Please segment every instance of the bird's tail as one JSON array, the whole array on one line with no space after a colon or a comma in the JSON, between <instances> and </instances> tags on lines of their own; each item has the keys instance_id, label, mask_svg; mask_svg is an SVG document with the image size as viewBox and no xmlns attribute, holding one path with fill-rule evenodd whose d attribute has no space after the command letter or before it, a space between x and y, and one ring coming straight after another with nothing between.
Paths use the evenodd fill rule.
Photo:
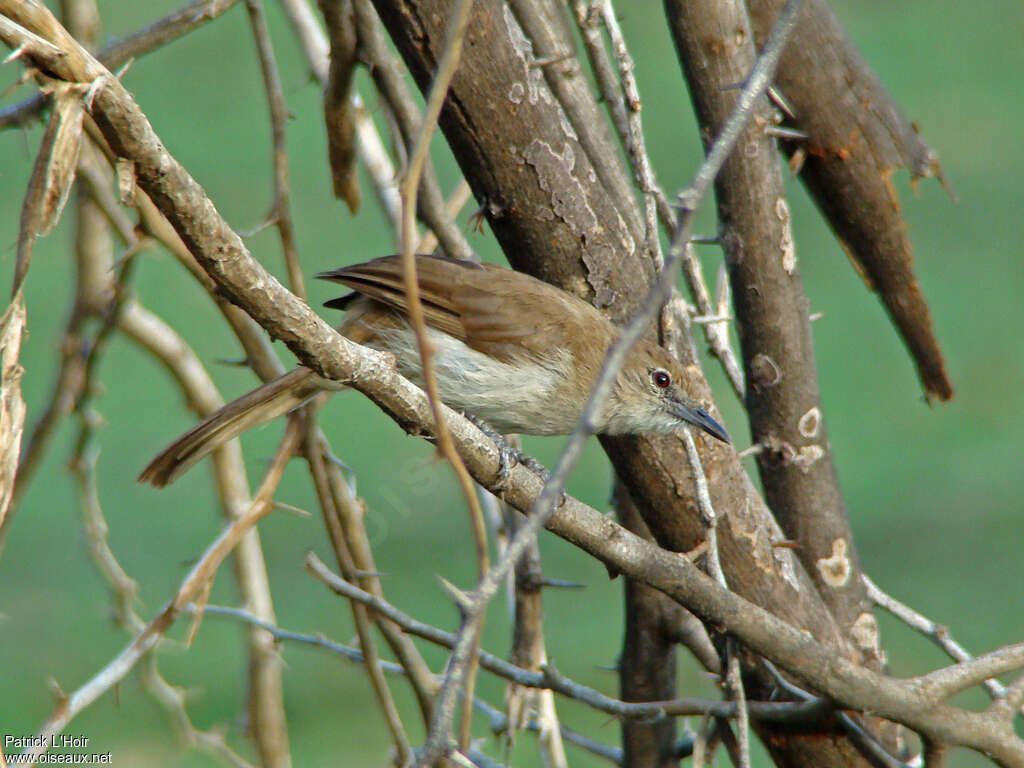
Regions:
<instances>
[{"instance_id":1,"label":"bird's tail","mask_svg":"<svg viewBox=\"0 0 1024 768\"><path fill-rule=\"evenodd\" d=\"M176 440L151 461L139 476L138 481L160 487L168 485L209 453L246 430L290 412L324 389L323 380L308 368L300 367L281 376L218 409Z\"/></svg>"}]
</instances>

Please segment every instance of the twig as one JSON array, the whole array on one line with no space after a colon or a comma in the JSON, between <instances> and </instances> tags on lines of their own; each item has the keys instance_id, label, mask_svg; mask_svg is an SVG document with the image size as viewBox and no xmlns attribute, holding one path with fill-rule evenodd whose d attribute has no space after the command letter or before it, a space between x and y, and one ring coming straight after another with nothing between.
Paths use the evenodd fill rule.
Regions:
<instances>
[{"instance_id":1,"label":"twig","mask_svg":"<svg viewBox=\"0 0 1024 768\"><path fill-rule=\"evenodd\" d=\"M369 116L358 93L353 92L351 96L356 118L357 151L370 177L379 202L392 227L396 244L400 239L401 204L396 183L397 173L372 120ZM295 32L314 78L323 85L327 83L329 70L329 44L308 4L303 0L281 0L281 4Z\"/></svg>"},{"instance_id":2,"label":"twig","mask_svg":"<svg viewBox=\"0 0 1024 768\"><path fill-rule=\"evenodd\" d=\"M326 441L318 431L307 431L304 441L304 451L338 565L348 578L354 578L358 568L350 543L356 543L365 532L359 522L347 521L349 526L343 526L340 512L345 511L350 518L352 512L346 509L346 499L338 494L348 489L333 488L328 478L329 467L336 469L325 460ZM385 626L362 606L350 604L360 646L366 660L365 669L403 766L411 761L412 748L389 687L384 678L378 652L371 635L371 625L375 620L383 630ZM418 669L408 661L408 653L402 653L402 645L391 642L403 664L410 670L409 678L414 682L422 709L424 705L418 677L413 675Z\"/></svg>"},{"instance_id":3,"label":"twig","mask_svg":"<svg viewBox=\"0 0 1024 768\"><path fill-rule=\"evenodd\" d=\"M931 639L953 659L960 662L970 661L973 657L951 636L945 626L937 624L908 606L882 591L867 575L862 573L861 577L866 588L868 597L871 601L908 625ZM982 683L993 699L1002 699L1006 694L1006 688L998 680L989 678Z\"/></svg>"},{"instance_id":4,"label":"twig","mask_svg":"<svg viewBox=\"0 0 1024 768\"><path fill-rule=\"evenodd\" d=\"M665 194L655 178L643 137L640 109L641 102L633 71L634 66L609 0L589 4L583 0L573 0L577 21L599 89L609 109L630 162L634 177L645 199L647 242L652 247L653 216L655 211L670 236L674 237L678 223ZM740 401L744 400L745 386L742 369L730 344L727 329L718 325L704 325L704 333L712 352L719 360ZM683 272L692 295L702 316L715 314L699 261L690 246L682 254ZM618 63L619 77L617 81L608 52L603 43L596 25L598 20L605 24ZM662 259L658 241L655 259L659 269Z\"/></svg>"},{"instance_id":5,"label":"twig","mask_svg":"<svg viewBox=\"0 0 1024 768\"><path fill-rule=\"evenodd\" d=\"M719 558L717 538L717 526L718 518L711 502L707 481L691 431L688 427L683 433L683 440L694 481L699 511L706 530L707 552L705 556L709 573L723 588L729 589ZM730 697L738 706L738 716L737 721L739 736L739 768L750 768L750 738L749 721L745 705L746 697L742 681L738 649L733 638L728 638L725 656L726 670L725 678Z\"/></svg>"},{"instance_id":6,"label":"twig","mask_svg":"<svg viewBox=\"0 0 1024 768\"><path fill-rule=\"evenodd\" d=\"M216 18L232 7L239 0L197 0L175 11L156 22L138 31L111 43L95 55L97 59L111 70L116 70L129 61L151 52L175 40L211 20ZM48 100L48 96L39 94L0 111L0 129L26 124L42 111Z\"/></svg>"},{"instance_id":7,"label":"twig","mask_svg":"<svg viewBox=\"0 0 1024 768\"><path fill-rule=\"evenodd\" d=\"M1024 668L1024 642L1008 645L988 653L977 656L970 660L939 669L918 678L918 683L926 691L928 696L936 701L942 701L960 692L980 684L990 678Z\"/></svg>"},{"instance_id":8,"label":"twig","mask_svg":"<svg viewBox=\"0 0 1024 768\"><path fill-rule=\"evenodd\" d=\"M400 191L403 203L402 254L404 286L407 299L409 322L416 335L424 385L434 415L437 444L440 452L454 469L469 509L480 579L484 578L491 566L487 547L486 526L473 481L455 447L441 409L441 400L432 358L432 347L428 340L416 272L414 246L416 241L415 220L417 195L432 136L452 78L458 65L473 0L457 0L448 28L441 57L427 99L422 122L413 144ZM476 670L476 649L483 624L482 612L470 618L470 634L474 639L468 654L468 665L464 672L466 701L472 701ZM459 742L460 748L465 750L469 744L472 709L467 706L464 711ZM431 765L439 754L430 757L430 735L423 754L417 758L417 765ZM445 705L443 698L435 710L431 731Z\"/></svg>"},{"instance_id":9,"label":"twig","mask_svg":"<svg viewBox=\"0 0 1024 768\"><path fill-rule=\"evenodd\" d=\"M141 682L146 691L158 701L174 720L183 739L187 745L199 748L222 760L235 768L256 768L251 763L243 758L229 746L224 736L219 730L211 729L204 730L196 728L186 711L187 693L183 688L171 684L161 674L157 665L157 657L155 651L151 651L143 658L141 672Z\"/></svg>"},{"instance_id":10,"label":"twig","mask_svg":"<svg viewBox=\"0 0 1024 768\"><path fill-rule=\"evenodd\" d=\"M990 713L973 712L940 702L922 700L919 679L898 680L868 670L759 607L724 589L699 573L689 561L641 540L590 508L567 498L562 512L531 518L524 530L548 521L552 530L595 555L620 572L645 581L741 639L750 650L773 660L845 708L871 711L903 723L923 734L983 752L1006 764L1024 764L1024 742ZM97 89L93 106L105 135L136 168L139 185L151 193L224 293L290 346L305 364L324 375L345 381L383 405L399 424L429 431L431 424L422 393L396 375L382 355L361 349L342 338L265 272L219 215L201 189L168 152L119 82L111 78ZM477 479L492 486L498 464L497 452L464 421L448 410L446 414ZM513 468L506 496L520 509L533 507L539 482L523 467ZM76 80L96 78L94 66L79 65L81 54L36 62L54 76ZM708 164L684 199L684 220L688 226L693 206L710 182L710 173L725 155L713 147ZM0 0L0 11L22 20L26 6L11 0ZM501 562L490 572L499 580L495 586L486 581L484 597L491 597L507 571ZM509 552L518 557L522 552L522 533L513 540ZM559 493L549 486L543 508L549 510ZM767 71L760 69L760 61L749 87L758 88L758 78L767 79ZM78 51L75 41L57 36L69 53ZM466 663L464 657L453 660L453 671ZM775 39L764 49L771 53L779 43Z\"/></svg>"},{"instance_id":11,"label":"twig","mask_svg":"<svg viewBox=\"0 0 1024 768\"><path fill-rule=\"evenodd\" d=\"M0 552L2 550L15 515L50 444L51 439L61 421L75 410L88 393L92 372L104 346L101 342L109 334L121 295L115 287L110 248L106 233L96 233L99 226L89 202L81 201L75 249L76 284L74 302L65 327L59 366L52 395L46 408L33 427L30 440L19 462L9 514L0 526ZM78 159L78 175L93 181L104 161L88 144L83 149ZM126 230L118 229L127 247L126 258L135 254L141 246L128 224ZM100 329L92 340L86 332L87 322L94 317L100 320ZM122 281L129 273L123 270L117 281ZM97 202L101 210L109 201Z\"/></svg>"},{"instance_id":12,"label":"twig","mask_svg":"<svg viewBox=\"0 0 1024 768\"><path fill-rule=\"evenodd\" d=\"M271 126L273 167L274 171L274 198L268 217L276 226L279 233L292 292L301 298L306 298L303 274L298 258L295 242L294 229L290 208L286 127L288 112L273 49L260 0L245 0L259 58L268 104Z\"/></svg>"},{"instance_id":13,"label":"twig","mask_svg":"<svg viewBox=\"0 0 1024 768\"><path fill-rule=\"evenodd\" d=\"M425 115L421 117L411 92L404 79L404 71L391 52L379 18L369 0L352 0L361 55L365 61L379 93L394 115L404 147L411 155L428 119ZM414 209L437 236L446 255L453 258L474 259L474 254L465 237L447 213L444 198L429 159L425 157L417 178L418 192ZM403 182L400 187L408 184L410 168L403 169ZM399 241L404 235L404 223L399 228Z\"/></svg>"},{"instance_id":14,"label":"twig","mask_svg":"<svg viewBox=\"0 0 1024 768\"><path fill-rule=\"evenodd\" d=\"M648 248L654 261L654 269L661 269L663 260L657 226L658 208L662 210L664 218L670 227L673 219L667 199L656 179L645 145L641 113L641 100L634 72L635 66L627 47L610 0L599 0L596 6L608 34L618 67L626 116L626 133L622 138L632 167L636 183L643 195L645 203L645 223Z\"/></svg>"},{"instance_id":15,"label":"twig","mask_svg":"<svg viewBox=\"0 0 1024 768\"><path fill-rule=\"evenodd\" d=\"M448 217L455 221L461 210L472 197L472 191L467 181L463 178L458 183L448 200L446 207ZM438 244L437 236L432 229L428 229L420 240L415 249L415 253L430 253L434 251Z\"/></svg>"},{"instance_id":16,"label":"twig","mask_svg":"<svg viewBox=\"0 0 1024 768\"><path fill-rule=\"evenodd\" d=\"M738 708L736 702L687 697L668 701L628 702L612 698L563 676L549 663L539 673L521 668L481 649L479 657L481 667L492 673L526 687L548 689L582 702L598 710L618 717L639 718L694 715L709 712L718 717L735 718ZM307 569L319 580L337 594L365 605L386 616L409 633L446 648L454 648L462 634L451 633L412 618L392 605L362 590L331 572L311 551L305 561ZM824 698L799 702L747 702L747 707L752 716L759 719L797 724L813 722L831 711L831 706Z\"/></svg>"},{"instance_id":17,"label":"twig","mask_svg":"<svg viewBox=\"0 0 1024 768\"><path fill-rule=\"evenodd\" d=\"M97 568L109 587L118 622L133 638L144 630L145 624L134 608L138 585L125 571L109 546L108 535L109 530L99 499L96 478L98 448L92 443L99 417L90 408L80 412L82 424L71 466L78 483L80 501L90 554ZM249 763L236 754L228 745L222 734L214 730L202 730L195 727L187 713L185 695L181 688L171 685L158 671L156 653L150 650L143 663L142 679L145 689L157 699L174 720L185 742L206 750L224 759L232 765L249 767Z\"/></svg>"},{"instance_id":18,"label":"twig","mask_svg":"<svg viewBox=\"0 0 1024 768\"><path fill-rule=\"evenodd\" d=\"M511 587L513 594L513 612L512 646L509 653L509 661L536 672L548 664L543 629L542 588L546 585L542 570L538 542L534 543L515 566ZM516 730L526 724L528 711L532 702L539 730L538 744L544 765L548 768L567 768L567 761L561 737L561 731L552 691L544 689L537 692L510 683L506 688L505 701L508 714L508 738L510 745L514 740ZM523 522L518 512L506 503L500 502L503 529L507 534L499 539L499 556L508 540Z\"/></svg>"},{"instance_id":19,"label":"twig","mask_svg":"<svg viewBox=\"0 0 1024 768\"><path fill-rule=\"evenodd\" d=\"M737 102L736 110L715 142L689 188L680 195L680 218L665 266L641 307L608 352L578 425L571 435L541 493L532 508L529 521L513 538L503 558L492 568L470 596L468 609L449 663L448 673L438 697L436 712L421 759L424 765L438 759L448 750L447 738L457 688L465 672L475 631L475 622L471 617L480 615L514 564L554 513L569 473L579 457L585 440L593 433L597 410L606 398L629 350L646 331L653 317L670 293L675 269L689 240L695 210L731 151L757 100L768 85L786 39L794 24L800 4L799 0L790 0Z\"/></svg>"},{"instance_id":20,"label":"twig","mask_svg":"<svg viewBox=\"0 0 1024 768\"><path fill-rule=\"evenodd\" d=\"M259 491L245 515L233 521L209 547L186 577L173 597L165 607L127 647L86 683L71 694L62 695L53 713L37 734L36 745L25 752L27 758L35 760L47 750L53 736L61 732L73 718L105 692L120 682L143 656L155 646L177 619L184 607L203 591L213 578L224 559L234 548L248 530L273 509L273 495L283 475L285 466L299 444L300 426L296 420L292 419L277 450Z\"/></svg>"},{"instance_id":21,"label":"twig","mask_svg":"<svg viewBox=\"0 0 1024 768\"><path fill-rule=\"evenodd\" d=\"M616 765L621 765L623 760L622 750L593 740L574 730L559 723L558 733L561 740L575 745L597 756L605 759ZM490 718L490 731L495 734L507 734L510 728L509 718L502 712L488 705L479 699L475 699L474 706ZM534 718L525 723L522 727L526 730L533 731L543 734L544 726L538 719Z\"/></svg>"},{"instance_id":22,"label":"twig","mask_svg":"<svg viewBox=\"0 0 1024 768\"><path fill-rule=\"evenodd\" d=\"M360 650L336 642L320 634L313 635L292 631L264 621L243 609L217 605L207 605L204 609L205 614L232 618L263 629L280 642L294 642L320 648L335 654L352 663L365 664L365 658ZM563 725L559 725L560 736L566 741L616 764L621 763L621 750L599 743ZM509 729L509 720L504 713L478 698L473 701L473 706L489 718L492 734L506 733ZM382 660L379 666L387 673L405 676L408 672L402 665ZM542 732L542 727L536 719L532 719L523 726L529 731ZM185 609L191 612L194 607L190 605Z\"/></svg>"},{"instance_id":23,"label":"twig","mask_svg":"<svg viewBox=\"0 0 1024 768\"><path fill-rule=\"evenodd\" d=\"M0 532L4 531L4 525L13 493L18 465L17 461L23 436L26 406L22 393L21 383L23 368L20 363L20 352L25 330L26 315L23 294L18 294L0 317ZM0 538L0 551L2 551L2 538Z\"/></svg>"},{"instance_id":24,"label":"twig","mask_svg":"<svg viewBox=\"0 0 1024 768\"><path fill-rule=\"evenodd\" d=\"M890 753L875 737L847 713L838 711L833 714L849 736L852 743L867 757L884 768L919 768L919 764L914 760L903 762ZM806 701L814 695L789 681L788 681L770 661L762 659L762 662L772 675L780 688L798 700Z\"/></svg>"},{"instance_id":25,"label":"twig","mask_svg":"<svg viewBox=\"0 0 1024 768\"><path fill-rule=\"evenodd\" d=\"M224 403L215 385L196 355L172 328L137 302L129 301L120 315L119 326L123 333L149 352L165 367L179 385L193 409L201 415L211 413ZM284 715L281 663L271 637L254 629L248 636L250 662L249 706L254 738L265 763L282 766L289 765L287 730ZM250 607L266 620L274 621L275 614L261 546L256 530L251 530L245 535L235 552L236 574L243 598ZM214 452L212 462L218 497L226 518L239 518L252 503L239 441L231 441Z\"/></svg>"},{"instance_id":26,"label":"twig","mask_svg":"<svg viewBox=\"0 0 1024 768\"><path fill-rule=\"evenodd\" d=\"M1024 713L1024 675L1020 675L1013 683L1006 687L1006 693L1004 698L995 700L989 707L990 711L997 716L1003 716L1008 720L1012 720L1018 715Z\"/></svg>"}]
</instances>

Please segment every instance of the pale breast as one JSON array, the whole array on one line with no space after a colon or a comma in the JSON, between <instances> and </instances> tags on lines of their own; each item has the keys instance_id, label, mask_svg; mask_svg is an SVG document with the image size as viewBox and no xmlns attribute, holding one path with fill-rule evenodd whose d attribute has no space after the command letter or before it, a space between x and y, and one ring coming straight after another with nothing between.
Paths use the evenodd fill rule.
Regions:
<instances>
[{"instance_id":1,"label":"pale breast","mask_svg":"<svg viewBox=\"0 0 1024 768\"><path fill-rule=\"evenodd\" d=\"M568 404L560 393L565 379L555 371L566 370L569 365L568 352L554 349L543 363L515 364L496 360L437 330L428 327L428 337L435 350L433 360L441 399L449 406L484 420L501 432L541 435L565 434L572 430L579 418L579 407ZM372 344L395 354L401 374L422 386L421 366L415 336L409 326L378 332L379 343Z\"/></svg>"}]
</instances>

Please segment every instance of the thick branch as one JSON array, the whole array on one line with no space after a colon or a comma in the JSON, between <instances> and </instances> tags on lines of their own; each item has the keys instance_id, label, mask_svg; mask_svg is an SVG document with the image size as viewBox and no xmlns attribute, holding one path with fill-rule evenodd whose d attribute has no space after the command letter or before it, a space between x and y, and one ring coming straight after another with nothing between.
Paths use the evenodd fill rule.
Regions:
<instances>
[{"instance_id":1,"label":"thick branch","mask_svg":"<svg viewBox=\"0 0 1024 768\"><path fill-rule=\"evenodd\" d=\"M732 154L716 181L716 198L734 299L747 383L746 402L754 443L762 446L758 461L767 502L788 537L798 543L797 552L837 621L853 642L870 633L850 633L855 624L875 621L868 610L852 538L825 427L809 320L809 304L798 272L790 219L774 139L765 132L770 108L765 98L741 140L742 151ZM734 108L735 92L726 87L745 78L756 59L749 22L743 3L665 1L665 8L704 137L715 136ZM859 648L869 661L879 664L880 652L876 645ZM877 631L869 635L877 643Z\"/></svg>"},{"instance_id":2,"label":"thick branch","mask_svg":"<svg viewBox=\"0 0 1024 768\"><path fill-rule=\"evenodd\" d=\"M914 359L927 396L947 401L953 394L937 339L933 335L930 312L913 270L912 245L891 178L901 167L909 170L913 179L941 174L937 155L923 140L855 48L826 0L808 0L795 34L801 45L789 47L780 64L775 83L793 108L792 126L811 137L805 142L785 142L786 151L802 156L801 177L847 252L871 289L876 290ZM753 0L749 4L757 45L763 45L784 0Z\"/></svg>"}]
</instances>

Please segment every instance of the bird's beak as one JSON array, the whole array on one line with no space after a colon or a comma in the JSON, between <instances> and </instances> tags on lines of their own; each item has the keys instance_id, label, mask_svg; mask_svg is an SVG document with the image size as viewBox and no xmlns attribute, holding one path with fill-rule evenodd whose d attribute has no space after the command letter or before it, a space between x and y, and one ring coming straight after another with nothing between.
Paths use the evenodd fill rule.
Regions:
<instances>
[{"instance_id":1,"label":"bird's beak","mask_svg":"<svg viewBox=\"0 0 1024 768\"><path fill-rule=\"evenodd\" d=\"M702 408L689 406L682 403L673 403L674 414L681 420L694 425L721 441L731 443L729 436L725 429Z\"/></svg>"}]
</instances>

